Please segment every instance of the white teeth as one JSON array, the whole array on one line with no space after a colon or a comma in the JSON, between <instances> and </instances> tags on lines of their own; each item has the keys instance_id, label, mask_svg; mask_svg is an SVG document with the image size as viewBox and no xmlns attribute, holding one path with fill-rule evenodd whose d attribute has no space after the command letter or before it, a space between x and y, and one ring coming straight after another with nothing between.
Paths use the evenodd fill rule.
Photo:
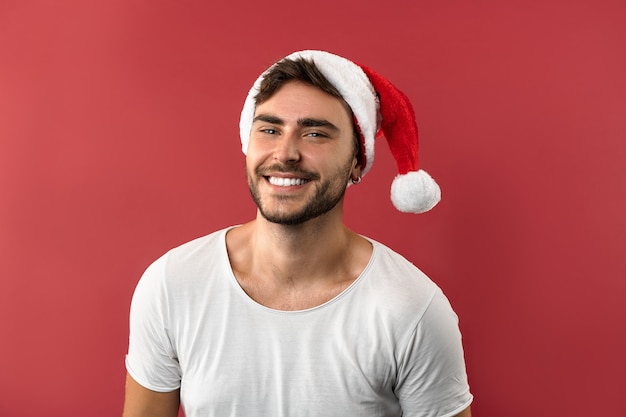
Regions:
<instances>
[{"instance_id":1,"label":"white teeth","mask_svg":"<svg viewBox=\"0 0 626 417\"><path fill-rule=\"evenodd\" d=\"M295 186L304 184L308 181L307 180L296 178L289 178L273 177L269 177L269 181L272 185L281 186Z\"/></svg>"}]
</instances>

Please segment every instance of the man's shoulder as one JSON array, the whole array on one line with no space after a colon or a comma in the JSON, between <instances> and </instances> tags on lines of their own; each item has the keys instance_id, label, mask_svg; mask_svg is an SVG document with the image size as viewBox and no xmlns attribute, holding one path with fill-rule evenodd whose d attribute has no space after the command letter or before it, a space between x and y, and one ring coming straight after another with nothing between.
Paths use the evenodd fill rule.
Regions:
<instances>
[{"instance_id":1,"label":"man's shoulder","mask_svg":"<svg viewBox=\"0 0 626 417\"><path fill-rule=\"evenodd\" d=\"M369 238L374 248L371 260L354 286L352 296L347 299L360 316L365 318L362 322L375 323L382 326L379 331L388 335L389 340L396 340L399 345L405 346L410 335L422 319L434 299L441 290L428 276L404 256L385 245Z\"/></svg>"},{"instance_id":2,"label":"man's shoulder","mask_svg":"<svg viewBox=\"0 0 626 417\"><path fill-rule=\"evenodd\" d=\"M429 279L423 271L410 260L402 254L386 245L370 238L367 238L372 244L374 248L374 255L372 261L375 265L386 268L390 272L396 270L399 274L411 276L418 276L421 278Z\"/></svg>"},{"instance_id":3,"label":"man's shoulder","mask_svg":"<svg viewBox=\"0 0 626 417\"><path fill-rule=\"evenodd\" d=\"M426 274L411 261L401 254L380 242L367 238L371 241L374 248L373 254L369 264L364 272L364 277L380 296L406 300L409 304L413 304L417 301L423 302L427 302L439 288Z\"/></svg>"},{"instance_id":4,"label":"man's shoulder","mask_svg":"<svg viewBox=\"0 0 626 417\"><path fill-rule=\"evenodd\" d=\"M167 287L171 292L182 291L187 287L192 288L196 285L208 282L207 277L229 273L228 257L225 245L225 235L229 228L225 228L186 242L167 251L150 265L143 274L141 281L146 285Z\"/></svg>"},{"instance_id":5,"label":"man's shoulder","mask_svg":"<svg viewBox=\"0 0 626 417\"><path fill-rule=\"evenodd\" d=\"M148 270L162 270L167 277L174 275L179 275L188 271L189 269L196 270L205 264L217 264L222 257L227 258L227 253L225 245L225 236L230 227L228 227L193 239L172 248L168 250L155 260Z\"/></svg>"},{"instance_id":6,"label":"man's shoulder","mask_svg":"<svg viewBox=\"0 0 626 417\"><path fill-rule=\"evenodd\" d=\"M185 258L191 256L197 255L202 253L206 253L206 250L217 249L224 245L226 232L235 226L230 226L199 237L194 238L179 245L174 247L166 252L165 256L171 258Z\"/></svg>"}]
</instances>

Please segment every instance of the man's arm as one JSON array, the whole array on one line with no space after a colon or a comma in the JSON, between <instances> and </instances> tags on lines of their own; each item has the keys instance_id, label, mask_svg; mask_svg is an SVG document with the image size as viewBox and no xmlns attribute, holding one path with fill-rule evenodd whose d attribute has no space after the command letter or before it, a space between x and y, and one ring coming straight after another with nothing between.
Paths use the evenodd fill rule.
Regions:
<instances>
[{"instance_id":1,"label":"man's arm","mask_svg":"<svg viewBox=\"0 0 626 417\"><path fill-rule=\"evenodd\" d=\"M126 383L126 390L123 417L177 417L179 408L180 399L179 390L163 393L150 390L142 386L134 380L131 376L127 374Z\"/></svg>"},{"instance_id":2,"label":"man's arm","mask_svg":"<svg viewBox=\"0 0 626 417\"><path fill-rule=\"evenodd\" d=\"M465 410L455 416L456 417L471 417L471 407L467 407Z\"/></svg>"}]
</instances>

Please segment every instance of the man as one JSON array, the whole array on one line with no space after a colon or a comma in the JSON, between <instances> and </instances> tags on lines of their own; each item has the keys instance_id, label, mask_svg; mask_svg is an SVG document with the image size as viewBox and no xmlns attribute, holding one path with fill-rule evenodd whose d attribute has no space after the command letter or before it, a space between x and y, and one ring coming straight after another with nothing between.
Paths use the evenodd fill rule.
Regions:
<instances>
[{"instance_id":1,"label":"man","mask_svg":"<svg viewBox=\"0 0 626 417\"><path fill-rule=\"evenodd\" d=\"M381 76L346 59L321 51L300 51L278 62L258 78L245 102L240 125L249 189L259 209L255 220L195 240L170 251L149 267L137 286L132 304L124 416L176 416L181 402L187 417L208 416L469 416L472 397L468 386L457 319L442 291L410 262L381 244L348 230L341 221L344 193L348 183L358 184L373 162L373 142L381 126L402 172L392 185L392 201L402 211L423 212L439 201L439 189L427 173L416 169L417 135L413 111L406 97Z\"/></svg>"}]
</instances>

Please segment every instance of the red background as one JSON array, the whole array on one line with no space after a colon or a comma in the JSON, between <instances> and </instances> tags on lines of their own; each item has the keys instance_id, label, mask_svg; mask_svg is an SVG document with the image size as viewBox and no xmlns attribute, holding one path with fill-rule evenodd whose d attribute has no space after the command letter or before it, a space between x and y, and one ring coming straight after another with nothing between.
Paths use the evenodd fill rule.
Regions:
<instances>
[{"instance_id":1,"label":"red background","mask_svg":"<svg viewBox=\"0 0 626 417\"><path fill-rule=\"evenodd\" d=\"M395 212L387 196L395 168L385 143L378 143L375 166L360 185L347 191L346 222L358 231L391 246L417 264L445 289L461 319L476 416L626 416L626 255L626 3L622 1L415 1L217 2L152 0L54 1L3 0L0 9L0 416L118 416L122 409L128 308L133 289L144 268L164 251L187 240L251 218L255 212L246 188L237 129L239 111L253 79L274 60L296 49L323 48L371 66L404 90L414 102L421 133L420 162L442 185L443 201L430 214L410 215Z\"/></svg>"}]
</instances>

